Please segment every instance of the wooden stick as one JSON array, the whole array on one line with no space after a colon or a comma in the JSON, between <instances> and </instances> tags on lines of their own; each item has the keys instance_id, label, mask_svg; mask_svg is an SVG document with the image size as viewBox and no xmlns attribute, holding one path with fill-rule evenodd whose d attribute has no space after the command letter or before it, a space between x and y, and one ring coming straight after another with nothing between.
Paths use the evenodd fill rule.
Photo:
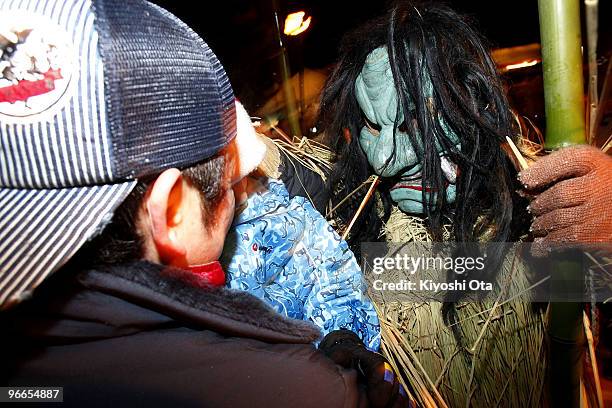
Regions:
<instances>
[{"instance_id":1,"label":"wooden stick","mask_svg":"<svg viewBox=\"0 0 612 408\"><path fill-rule=\"evenodd\" d=\"M599 408L604 408L603 396L602 391L599 375L596 357L592 332L590 326L590 322L587 316L586 312L583 311L583 320L585 332L587 339L593 373L598 403Z\"/></svg>"},{"instance_id":2,"label":"wooden stick","mask_svg":"<svg viewBox=\"0 0 612 408\"><path fill-rule=\"evenodd\" d=\"M527 169L529 166L528 162L525 159L522 155L519 150L510 137L506 136L506 139L509 145L519 164L520 169L523 170Z\"/></svg>"},{"instance_id":3,"label":"wooden stick","mask_svg":"<svg viewBox=\"0 0 612 408\"><path fill-rule=\"evenodd\" d=\"M380 180L380 176L376 176L373 181L366 195L362 201L359 207L342 236L342 239L346 239L347 236L351 229L354 224L367 203L373 194L374 191Z\"/></svg>"},{"instance_id":4,"label":"wooden stick","mask_svg":"<svg viewBox=\"0 0 612 408\"><path fill-rule=\"evenodd\" d=\"M368 184L368 179L362 183L344 198L337 204L329 210L325 217L328 218L332 215L335 210L336 210L356 193L360 190L366 185Z\"/></svg>"},{"instance_id":5,"label":"wooden stick","mask_svg":"<svg viewBox=\"0 0 612 408\"><path fill-rule=\"evenodd\" d=\"M288 144L293 145L293 142L286 133L279 128L273 124L270 123L269 126L281 136Z\"/></svg>"}]
</instances>

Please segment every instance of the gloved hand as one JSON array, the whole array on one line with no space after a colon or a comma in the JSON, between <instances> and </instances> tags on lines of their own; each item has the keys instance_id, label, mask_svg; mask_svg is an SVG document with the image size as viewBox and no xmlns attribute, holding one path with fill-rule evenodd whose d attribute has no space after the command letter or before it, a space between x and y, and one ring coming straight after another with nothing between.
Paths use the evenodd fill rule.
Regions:
<instances>
[{"instance_id":1,"label":"gloved hand","mask_svg":"<svg viewBox=\"0 0 612 408\"><path fill-rule=\"evenodd\" d=\"M559 150L539 160L529 168L520 173L519 179L529 193L537 194L527 209L535 216L531 229L535 237L532 252L534 256L545 256L550 250L550 246L556 244L564 244L606 242L612 241L612 158L594 147L586 146L574 146Z\"/></svg>"},{"instance_id":2,"label":"gloved hand","mask_svg":"<svg viewBox=\"0 0 612 408\"><path fill-rule=\"evenodd\" d=\"M371 407L376 408L416 407L415 403L410 400L390 365L382 355L368 350L358 336L351 331L343 329L334 331L326 335L320 344L319 349L337 364L343 367L357 369L365 386L368 399Z\"/></svg>"}]
</instances>

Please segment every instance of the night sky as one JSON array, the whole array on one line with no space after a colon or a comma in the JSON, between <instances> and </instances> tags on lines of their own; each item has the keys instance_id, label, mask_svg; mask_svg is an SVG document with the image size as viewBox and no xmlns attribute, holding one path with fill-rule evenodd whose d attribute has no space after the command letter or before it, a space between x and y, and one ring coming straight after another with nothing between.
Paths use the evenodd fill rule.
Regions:
<instances>
[{"instance_id":1,"label":"night sky","mask_svg":"<svg viewBox=\"0 0 612 408\"><path fill-rule=\"evenodd\" d=\"M278 57L279 49L275 34L272 0L219 0L212 2L194 2L162 0L152 0L179 17L203 37L217 55L226 69L236 93L250 109L257 108L269 95L274 84L279 82L278 71ZM388 2L383 0L364 2L344 0L278 0L281 25L287 12L303 9L314 18L309 30L302 34L300 40L288 40L286 44L291 55L294 67L301 56L306 67L318 69L327 67L335 61L339 41L344 33L370 18L384 12ZM537 0L486 1L474 0L449 0L447 4L469 17L475 26L489 40L491 48L506 47L539 42ZM611 20L610 1L604 0L600 2L600 34L607 42L610 38L610 25L602 22Z\"/></svg>"}]
</instances>

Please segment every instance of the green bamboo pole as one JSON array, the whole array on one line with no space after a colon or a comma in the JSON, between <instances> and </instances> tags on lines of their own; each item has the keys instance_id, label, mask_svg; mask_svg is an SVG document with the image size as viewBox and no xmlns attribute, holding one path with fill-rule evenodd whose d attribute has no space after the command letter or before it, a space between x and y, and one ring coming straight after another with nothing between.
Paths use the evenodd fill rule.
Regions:
<instances>
[{"instance_id":1,"label":"green bamboo pole","mask_svg":"<svg viewBox=\"0 0 612 408\"><path fill-rule=\"evenodd\" d=\"M538 0L543 68L546 122L546 148L551 150L574 144L586 143L584 104L579 0ZM583 283L581 264L566 257L552 262L551 290L559 302L551 302L549 312L548 328L550 344L549 385L550 407L580 407L580 385L582 371L584 332L582 328L582 314L583 306L575 300L572 304L568 299L574 294L580 294Z\"/></svg>"},{"instance_id":2,"label":"green bamboo pole","mask_svg":"<svg viewBox=\"0 0 612 408\"><path fill-rule=\"evenodd\" d=\"M580 14L579 0L538 0L539 10L542 59L544 79L546 124L546 148L554 149L573 144L586 143L585 132L584 94L581 47Z\"/></svg>"},{"instance_id":3,"label":"green bamboo pole","mask_svg":"<svg viewBox=\"0 0 612 408\"><path fill-rule=\"evenodd\" d=\"M589 124L587 133L587 137L589 144L593 144L596 132L596 123L598 103L598 79L597 64L596 60L597 56L598 26L598 0L584 0L586 18L588 59L589 77L588 83L589 95Z\"/></svg>"}]
</instances>

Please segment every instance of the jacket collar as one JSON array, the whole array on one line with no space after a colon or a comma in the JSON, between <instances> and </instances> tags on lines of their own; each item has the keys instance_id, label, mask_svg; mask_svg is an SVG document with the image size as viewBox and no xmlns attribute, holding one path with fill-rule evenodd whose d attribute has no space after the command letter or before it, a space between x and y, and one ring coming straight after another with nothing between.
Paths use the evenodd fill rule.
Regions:
<instances>
[{"instance_id":1,"label":"jacket collar","mask_svg":"<svg viewBox=\"0 0 612 408\"><path fill-rule=\"evenodd\" d=\"M198 330L212 330L225 335L245 337L269 342L306 344L317 340L320 336L318 329L308 322L285 318L257 298L247 293L226 288L203 285L191 272L146 262L136 262L130 264L86 271L75 274L62 271L55 283L42 288L31 301L17 308L20 331L38 331L37 336L60 338L89 338L112 337L155 328L183 326ZM48 323L40 324L41 314ZM38 324L34 325L31 319L36 319Z\"/></svg>"}]
</instances>

